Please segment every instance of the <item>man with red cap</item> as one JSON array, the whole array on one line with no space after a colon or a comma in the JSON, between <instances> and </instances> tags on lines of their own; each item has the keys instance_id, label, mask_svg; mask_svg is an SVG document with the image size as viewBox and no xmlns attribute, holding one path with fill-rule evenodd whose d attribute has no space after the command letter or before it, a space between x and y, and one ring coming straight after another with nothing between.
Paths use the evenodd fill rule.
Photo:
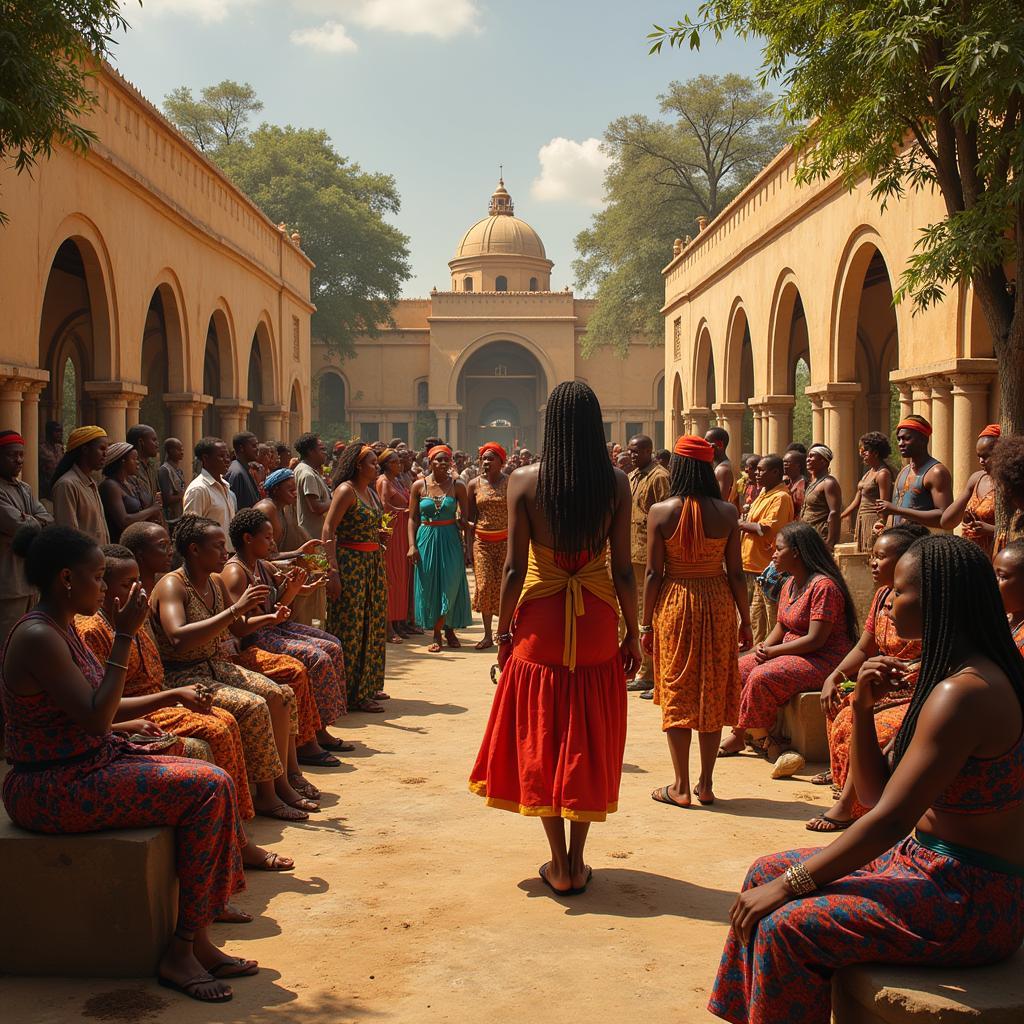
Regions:
<instances>
[{"instance_id":1,"label":"man with red cap","mask_svg":"<svg viewBox=\"0 0 1024 1024\"><path fill-rule=\"evenodd\" d=\"M0 647L4 643L17 621L31 609L36 599L36 592L26 579L23 559L13 554L11 542L15 533L23 526L35 525L41 528L54 522L53 517L36 498L28 485L19 478L24 464L25 447L24 440L16 431L0 431Z\"/></svg>"},{"instance_id":2,"label":"man with red cap","mask_svg":"<svg viewBox=\"0 0 1024 1024\"><path fill-rule=\"evenodd\" d=\"M920 524L934 530L941 529L942 514L953 500L951 475L948 469L929 453L929 441L933 429L924 417L912 414L904 418L897 426L896 439L901 456L908 461L897 477L892 501L881 500L875 505L878 515L892 516L892 526L907 522ZM878 533L885 527L881 519L875 528Z\"/></svg>"}]
</instances>

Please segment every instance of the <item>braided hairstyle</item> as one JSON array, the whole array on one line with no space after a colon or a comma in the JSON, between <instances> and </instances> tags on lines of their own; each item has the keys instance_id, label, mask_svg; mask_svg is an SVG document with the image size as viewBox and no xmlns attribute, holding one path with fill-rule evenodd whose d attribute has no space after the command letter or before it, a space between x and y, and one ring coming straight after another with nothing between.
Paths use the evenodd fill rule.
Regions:
<instances>
[{"instance_id":1,"label":"braided hairstyle","mask_svg":"<svg viewBox=\"0 0 1024 1024\"><path fill-rule=\"evenodd\" d=\"M794 549L806 569L809 578L814 575L822 575L832 580L840 590L844 599L847 635L855 643L859 640L860 636L855 607L850 591L832 555L819 534L810 524L798 520L787 524L780 529L779 535L789 547Z\"/></svg>"},{"instance_id":2,"label":"braided hairstyle","mask_svg":"<svg viewBox=\"0 0 1024 1024\"><path fill-rule=\"evenodd\" d=\"M355 443L347 446L337 460L331 478L331 486L333 490L343 483L351 481L356 477L364 446L360 443Z\"/></svg>"},{"instance_id":3,"label":"braided hairstyle","mask_svg":"<svg viewBox=\"0 0 1024 1024\"><path fill-rule=\"evenodd\" d=\"M594 556L606 540L609 517L615 503L616 481L615 471L608 460L601 407L593 390L581 381L566 381L557 385L549 396L546 409L544 442L538 470L537 506L544 513L552 533L556 552L567 554L586 552Z\"/></svg>"},{"instance_id":4,"label":"braided hairstyle","mask_svg":"<svg viewBox=\"0 0 1024 1024\"><path fill-rule=\"evenodd\" d=\"M194 543L201 543L206 534L212 529L220 529L220 524L210 518L199 516L191 513L187 513L178 519L173 528L171 536L175 549L183 559L187 556L189 546Z\"/></svg>"},{"instance_id":5,"label":"braided hairstyle","mask_svg":"<svg viewBox=\"0 0 1024 1024\"><path fill-rule=\"evenodd\" d=\"M254 507L250 507L241 510L233 517L229 525L229 535L232 546L236 551L240 551L244 546L244 535L253 535L270 521L266 514Z\"/></svg>"},{"instance_id":6,"label":"braided hairstyle","mask_svg":"<svg viewBox=\"0 0 1024 1024\"><path fill-rule=\"evenodd\" d=\"M960 641L971 650L981 651L1004 672L1024 709L1024 663L1012 636L991 564L979 546L954 535L930 535L915 542L902 558L916 563L920 584L920 596L923 624L921 666L912 698L894 744L894 764L900 760L910 746L921 710L930 695L954 668L953 653Z\"/></svg>"},{"instance_id":7,"label":"braided hairstyle","mask_svg":"<svg viewBox=\"0 0 1024 1024\"><path fill-rule=\"evenodd\" d=\"M717 481L712 464L673 453L670 460L669 470L670 474L670 496L683 498L690 497L704 497L714 499L721 499L721 489Z\"/></svg>"}]
</instances>

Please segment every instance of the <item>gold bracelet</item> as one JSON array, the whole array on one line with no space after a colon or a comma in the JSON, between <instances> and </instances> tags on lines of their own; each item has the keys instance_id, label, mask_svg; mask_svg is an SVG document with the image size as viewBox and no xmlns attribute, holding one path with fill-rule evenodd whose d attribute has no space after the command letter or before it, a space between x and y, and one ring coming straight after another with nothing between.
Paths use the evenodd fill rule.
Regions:
<instances>
[{"instance_id":1,"label":"gold bracelet","mask_svg":"<svg viewBox=\"0 0 1024 1024\"><path fill-rule=\"evenodd\" d=\"M792 894L797 897L804 896L816 891L818 887L814 880L802 863L789 866L785 873L786 883Z\"/></svg>"},{"instance_id":2,"label":"gold bracelet","mask_svg":"<svg viewBox=\"0 0 1024 1024\"><path fill-rule=\"evenodd\" d=\"M127 671L129 665L116 662L111 659L108 659L107 666L112 666L122 670Z\"/></svg>"}]
</instances>

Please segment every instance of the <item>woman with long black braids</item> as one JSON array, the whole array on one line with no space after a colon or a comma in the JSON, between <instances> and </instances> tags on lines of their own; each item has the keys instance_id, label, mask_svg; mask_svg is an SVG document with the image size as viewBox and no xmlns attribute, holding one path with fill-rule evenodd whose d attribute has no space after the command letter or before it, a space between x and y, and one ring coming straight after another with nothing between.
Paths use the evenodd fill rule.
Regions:
<instances>
[{"instance_id":1,"label":"woman with long black braids","mask_svg":"<svg viewBox=\"0 0 1024 1024\"><path fill-rule=\"evenodd\" d=\"M969 966L996 962L1016 952L1024 938L1024 664L1012 638L991 566L979 546L954 536L930 536L917 541L897 563L892 596L892 620L900 636L923 641L918 684L888 758L875 737L873 706L902 680L907 665L889 656L869 659L860 670L853 696L852 770L859 799L872 809L826 848L773 854L754 862L731 913L732 928L708 1008L726 1021L768 1024L827 1024L830 1019L830 978L835 969L859 962Z\"/></svg>"},{"instance_id":2,"label":"woman with long black braids","mask_svg":"<svg viewBox=\"0 0 1024 1024\"><path fill-rule=\"evenodd\" d=\"M580 382L562 382L552 391L547 404L542 460L513 474L508 482L509 540L499 608L498 659L502 672L481 749L471 775L470 788L493 806L542 819L552 858L539 869L542 881L560 897L584 893L592 875L583 855L589 826L617 809L626 727L626 676L633 676L641 660L630 544L631 498L627 476L608 464L600 405L592 390ZM618 646L617 625L620 603L626 624L626 639ZM571 822L568 848L563 818Z\"/></svg>"}]
</instances>

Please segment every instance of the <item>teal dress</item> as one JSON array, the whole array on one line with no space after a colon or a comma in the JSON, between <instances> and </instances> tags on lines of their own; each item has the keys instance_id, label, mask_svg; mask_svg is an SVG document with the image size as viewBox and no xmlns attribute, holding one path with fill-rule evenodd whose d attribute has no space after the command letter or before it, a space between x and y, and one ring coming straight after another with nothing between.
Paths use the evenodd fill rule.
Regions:
<instances>
[{"instance_id":1,"label":"teal dress","mask_svg":"<svg viewBox=\"0 0 1024 1024\"><path fill-rule=\"evenodd\" d=\"M420 524L416 537L419 559L415 576L415 609L417 621L425 628L431 629L439 618L444 618L445 628L463 628L471 625L472 617L469 592L465 568L465 556L459 525L455 521L457 517L457 502L454 496L446 496L438 509L432 497L422 498L420 502ZM450 525L430 526L431 522L450 522Z\"/></svg>"}]
</instances>

